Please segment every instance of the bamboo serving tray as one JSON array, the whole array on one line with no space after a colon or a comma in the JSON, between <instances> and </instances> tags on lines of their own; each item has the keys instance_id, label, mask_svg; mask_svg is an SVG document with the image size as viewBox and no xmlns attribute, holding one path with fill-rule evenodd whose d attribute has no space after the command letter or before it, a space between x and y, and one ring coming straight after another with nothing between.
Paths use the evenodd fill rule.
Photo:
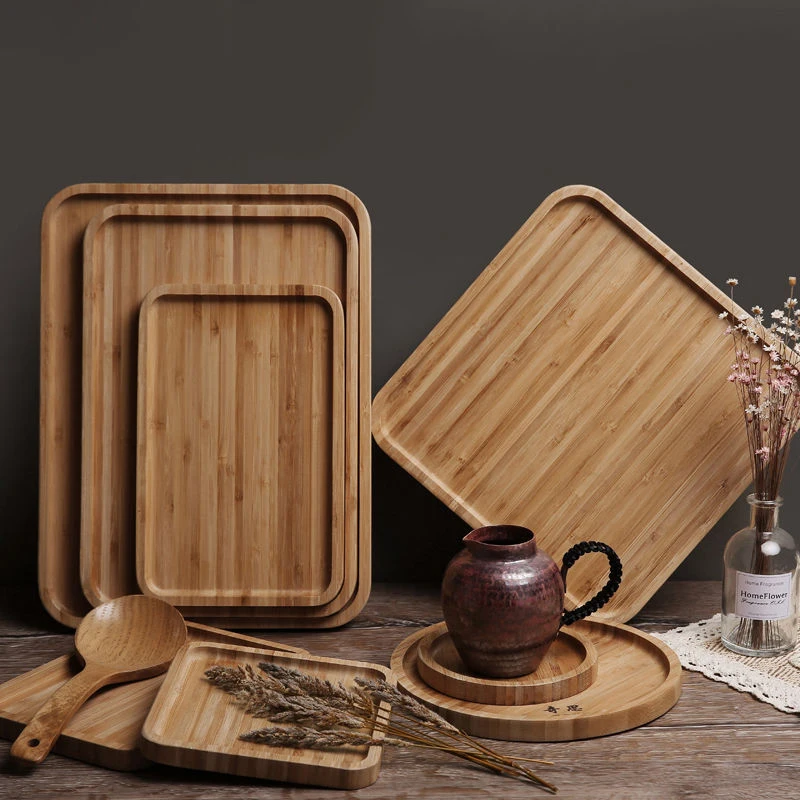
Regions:
<instances>
[{"instance_id":1,"label":"bamboo serving tray","mask_svg":"<svg viewBox=\"0 0 800 800\"><path fill-rule=\"evenodd\" d=\"M313 606L329 602L341 590L344 571L344 322L339 296L321 286L169 286L153 288L142 303L139 318L137 516L137 577L143 591L175 605L251 606L259 605Z\"/></svg>"},{"instance_id":2,"label":"bamboo serving tray","mask_svg":"<svg viewBox=\"0 0 800 800\"><path fill-rule=\"evenodd\" d=\"M737 395L727 381L731 344L717 313L731 309L731 300L600 190L572 185L550 195L383 388L374 400L373 432L378 445L473 527L509 522L532 528L540 546L558 562L575 542L598 539L611 545L623 561L625 576L619 591L592 619L625 621L642 607L748 485L750 472ZM583 602L596 591L603 577L594 558L583 558L570 570L567 607Z\"/></svg>"},{"instance_id":3,"label":"bamboo serving tray","mask_svg":"<svg viewBox=\"0 0 800 800\"><path fill-rule=\"evenodd\" d=\"M149 679L110 687L90 698L67 724L52 750L57 753L106 768L125 771L143 768L150 764L138 748L143 723L166 676L163 674ZM0 737L14 740L50 696L81 669L74 656L64 655L0 685ZM304 649L234 633L187 621L189 641L223 643L261 648L263 652L278 650L305 655Z\"/></svg>"},{"instance_id":4,"label":"bamboo serving tray","mask_svg":"<svg viewBox=\"0 0 800 800\"><path fill-rule=\"evenodd\" d=\"M343 301L345 320L345 431L358 431L358 282L357 243L353 227L343 214L327 206L112 205L92 220L85 233L83 504L81 518L81 577L84 593L94 604L135 589L133 475L130 444L135 428L132 417L136 388L134 321L144 295L158 283L311 283L327 287ZM325 605L319 617L307 616L291 602L291 623L317 627L320 621L342 623L340 610L352 616L359 608L348 606L358 585L363 540L358 533L358 499L359 449L356 437L345 436L345 576L341 591ZM246 624L272 627L269 611L253 605ZM188 616L204 606L181 608ZM219 609L206 607L205 613L219 613Z\"/></svg>"},{"instance_id":5,"label":"bamboo serving tray","mask_svg":"<svg viewBox=\"0 0 800 800\"><path fill-rule=\"evenodd\" d=\"M393 680L391 672L386 668L369 663L272 652L268 655L251 648L234 645L210 645L190 643L176 656L142 729L142 751L151 760L173 766L221 772L251 777L342 789L357 789L372 784L379 775L382 747L345 747L329 751L273 747L239 740L239 735L265 726L265 722L245 714L229 694L210 684L204 677L205 671L215 665L252 665L255 669L260 661L271 661L337 682L351 683L354 677ZM389 707L382 702L378 714L388 715ZM383 739L383 732L374 731L374 738Z\"/></svg>"},{"instance_id":6,"label":"bamboo serving tray","mask_svg":"<svg viewBox=\"0 0 800 800\"><path fill-rule=\"evenodd\" d=\"M336 601L311 625L328 628L345 623L359 612L369 595L371 570L370 525L371 519L371 483L369 425L371 390L370 336L371 228L365 205L351 192L338 186L302 184L94 184L73 185L57 193L48 204L42 219L41 332L41 388L39 548L39 590L43 604L55 619L74 628L91 607L82 593L80 578L82 306L83 300L83 237L90 220L108 206L123 203L154 204L179 203L227 203L272 206L277 204L326 205L343 213L354 227L358 240L358 397L359 419L358 448L358 486L359 576L351 598L336 611ZM277 608L275 627L298 627L288 615L286 623L280 619L288 610Z\"/></svg>"},{"instance_id":7,"label":"bamboo serving tray","mask_svg":"<svg viewBox=\"0 0 800 800\"><path fill-rule=\"evenodd\" d=\"M464 666L444 622L430 627L417 645L416 666L421 679L433 689L450 697L481 704L522 706L559 700L584 691L594 682L597 674L597 652L590 639L577 631L562 629L534 673L511 679L490 679L475 675Z\"/></svg>"},{"instance_id":8,"label":"bamboo serving tray","mask_svg":"<svg viewBox=\"0 0 800 800\"><path fill-rule=\"evenodd\" d=\"M591 738L619 732L643 725L662 715L676 703L681 694L681 665L675 653L659 640L624 624L585 620L570 626L578 633L587 637L597 650L597 677L587 689L556 701L525 705L503 705L476 703L450 697L429 687L418 673L418 645L431 629L441 629L442 623L416 632L401 642L392 655L391 666L399 686L469 734L476 736L510 741L553 742Z\"/></svg>"}]
</instances>

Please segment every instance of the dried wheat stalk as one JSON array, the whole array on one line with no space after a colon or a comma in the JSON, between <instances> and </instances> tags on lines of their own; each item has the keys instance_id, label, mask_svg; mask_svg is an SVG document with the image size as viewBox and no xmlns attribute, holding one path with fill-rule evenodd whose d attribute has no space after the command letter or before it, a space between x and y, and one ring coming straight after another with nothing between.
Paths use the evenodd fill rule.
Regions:
<instances>
[{"instance_id":1,"label":"dried wheat stalk","mask_svg":"<svg viewBox=\"0 0 800 800\"><path fill-rule=\"evenodd\" d=\"M555 793L556 787L538 776L520 762L552 763L535 759L510 758L486 747L419 702L384 681L356 678L354 687L347 687L295 669L268 662L261 662L259 674L252 666L215 666L206 671L205 676L215 686L231 694L247 714L275 724L245 733L241 739L277 747L328 749L351 746L389 745L440 750L495 772L530 781L544 790ZM381 702L391 707L391 716L379 713ZM376 733L384 734L382 738L375 738Z\"/></svg>"}]
</instances>

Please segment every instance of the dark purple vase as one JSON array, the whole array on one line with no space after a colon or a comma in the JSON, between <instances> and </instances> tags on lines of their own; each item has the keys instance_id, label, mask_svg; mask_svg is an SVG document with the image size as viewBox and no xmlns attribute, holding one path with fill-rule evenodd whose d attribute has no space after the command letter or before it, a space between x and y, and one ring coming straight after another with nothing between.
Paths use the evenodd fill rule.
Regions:
<instances>
[{"instance_id":1,"label":"dark purple vase","mask_svg":"<svg viewBox=\"0 0 800 800\"><path fill-rule=\"evenodd\" d=\"M528 674L536 670L561 627L591 613L605 603L618 587L622 571L619 559L607 545L597 542L585 542L574 546L564 555L564 565L561 571L551 557L537 548L533 533L526 528L513 525L479 527L463 538L465 548L452 559L446 569L442 586L442 603L445 620L454 644L466 667L474 673L492 678L509 678ZM563 613L566 571L579 557L588 552L602 552L608 557L611 567L608 584L590 602L573 611Z\"/></svg>"}]
</instances>

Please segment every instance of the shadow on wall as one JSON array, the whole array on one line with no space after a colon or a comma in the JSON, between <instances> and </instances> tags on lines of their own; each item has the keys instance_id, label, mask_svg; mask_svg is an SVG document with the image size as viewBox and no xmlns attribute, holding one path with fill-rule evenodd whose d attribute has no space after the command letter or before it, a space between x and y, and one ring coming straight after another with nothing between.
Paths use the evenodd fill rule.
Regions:
<instances>
[{"instance_id":1,"label":"shadow on wall","mask_svg":"<svg viewBox=\"0 0 800 800\"><path fill-rule=\"evenodd\" d=\"M373 441L373 527L372 534L373 556L373 580L393 582L440 582L448 562L462 547L461 539L472 529L432 494L386 455Z\"/></svg>"}]
</instances>

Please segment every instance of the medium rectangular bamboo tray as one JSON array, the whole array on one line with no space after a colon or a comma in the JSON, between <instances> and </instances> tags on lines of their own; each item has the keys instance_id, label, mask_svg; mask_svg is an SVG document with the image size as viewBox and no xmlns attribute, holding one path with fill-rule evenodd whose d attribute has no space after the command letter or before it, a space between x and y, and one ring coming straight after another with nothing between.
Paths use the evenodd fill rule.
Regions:
<instances>
[{"instance_id":1,"label":"medium rectangular bamboo tray","mask_svg":"<svg viewBox=\"0 0 800 800\"><path fill-rule=\"evenodd\" d=\"M568 548L580 540L604 540L619 553L625 570L621 588L594 619L624 622L635 615L748 485L750 471L738 397L727 381L732 345L718 314L723 310L744 313L713 285L605 194L591 187L573 186L556 191L542 204L377 395L374 404L374 437L385 451L472 526L512 523L531 527L541 548L559 561ZM568 603L582 603L596 591L603 576L597 561L585 557L569 572Z\"/></svg>"},{"instance_id":2,"label":"medium rectangular bamboo tray","mask_svg":"<svg viewBox=\"0 0 800 800\"><path fill-rule=\"evenodd\" d=\"M81 577L84 593L94 605L136 590L134 546L134 480L131 452L135 453L136 348L135 331L139 307L147 292L157 284L194 283L270 284L309 283L327 287L341 299L345 308L346 432L357 431L358 325L356 236L346 216L327 206L264 206L122 205L108 207L90 223L85 233L84 268L83 496L81 518ZM348 435L345 440L345 560L350 567L357 563L357 448ZM347 573L345 603L357 579L352 567ZM253 616L262 616L254 607Z\"/></svg>"},{"instance_id":3,"label":"medium rectangular bamboo tray","mask_svg":"<svg viewBox=\"0 0 800 800\"><path fill-rule=\"evenodd\" d=\"M322 184L98 184L71 185L54 196L48 204L42 219L41 346L41 375L39 589L42 602L55 619L74 628L91 607L82 593L79 573L81 481L81 363L82 355L83 235L90 220L108 206L121 203L154 204L175 203L227 203L269 206L288 202L294 205L325 204L344 213L354 227L358 238L358 393L359 423L358 446L358 526L359 532L358 577L351 599L338 608L313 609L309 623L295 623L291 609L276 609L270 627L335 627L356 616L369 595L371 571L370 525L371 521L371 485L369 421L371 399L370 384L371 369L370 344L371 227L367 211L356 195L341 187ZM228 625L243 624L234 616L223 619Z\"/></svg>"},{"instance_id":4,"label":"medium rectangular bamboo tray","mask_svg":"<svg viewBox=\"0 0 800 800\"><path fill-rule=\"evenodd\" d=\"M339 296L322 286L166 285L149 291L139 313L137 517L137 577L143 591L175 605L208 605L223 613L226 606L320 606L331 601L343 587L345 551L344 437L344 318Z\"/></svg>"}]
</instances>

